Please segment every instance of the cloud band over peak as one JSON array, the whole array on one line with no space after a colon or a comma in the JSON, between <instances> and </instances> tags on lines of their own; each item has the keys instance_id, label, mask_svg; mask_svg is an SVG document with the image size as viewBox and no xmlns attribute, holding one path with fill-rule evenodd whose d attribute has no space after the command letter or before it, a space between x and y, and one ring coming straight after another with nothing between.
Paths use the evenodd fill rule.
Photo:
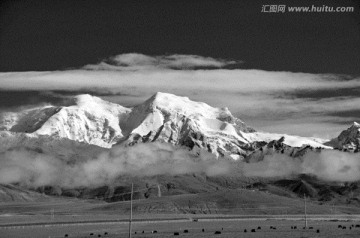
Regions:
<instances>
[{"instance_id":1,"label":"cloud band over peak","mask_svg":"<svg viewBox=\"0 0 360 238\"><path fill-rule=\"evenodd\" d=\"M250 126L259 130L271 132L328 138L333 138L351 122L359 120L358 113L360 102L359 92L360 86L360 77L348 75L298 73L279 71L250 70L239 68L240 61L232 61L194 55L183 55L179 54L163 56L149 56L142 54L132 53L114 56L96 65L87 65L81 69L60 71L34 72L12 72L0 73L0 110L13 110L17 106L28 106L42 102L54 104L68 96L80 93L88 93L97 95L106 100L130 107L141 103L157 92L164 92L188 97L192 100L204 102L214 107L229 107L233 115L240 118Z\"/></svg>"},{"instance_id":2,"label":"cloud band over peak","mask_svg":"<svg viewBox=\"0 0 360 238\"><path fill-rule=\"evenodd\" d=\"M151 56L146 55L137 53L127 53L114 56L102 61L98 64L91 64L84 66L84 69L91 70L112 70L127 71L148 70L171 69L180 70L209 69L217 69L227 67L225 66L240 64L243 62L239 61L227 60L221 59L217 59L210 57L206 57L195 55L191 55L175 54L171 55Z\"/></svg>"}]
</instances>

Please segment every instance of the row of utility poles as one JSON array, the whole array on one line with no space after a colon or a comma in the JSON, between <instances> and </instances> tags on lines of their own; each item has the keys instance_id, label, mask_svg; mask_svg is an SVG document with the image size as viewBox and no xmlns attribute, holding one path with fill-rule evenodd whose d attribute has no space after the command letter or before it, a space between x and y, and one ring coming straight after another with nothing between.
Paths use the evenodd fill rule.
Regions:
<instances>
[{"instance_id":1,"label":"row of utility poles","mask_svg":"<svg viewBox=\"0 0 360 238\"><path fill-rule=\"evenodd\" d=\"M132 236L132 224L133 214L132 210L133 206L133 184L132 182L131 188L130 205L130 210L129 227L129 232L128 237L131 238ZM305 228L309 227L308 226L307 217L307 203L306 196L304 193L304 212ZM158 195L161 196L160 190L160 186L158 184Z\"/></svg>"},{"instance_id":2,"label":"row of utility poles","mask_svg":"<svg viewBox=\"0 0 360 238\"><path fill-rule=\"evenodd\" d=\"M128 237L131 238L132 236L132 229L133 211L133 191L134 193L133 186L133 182L131 185L130 206L130 210L129 225L129 232ZM307 215L307 201L305 193L304 195L304 212L305 228L309 227L308 226ZM54 209L51 209L50 212L51 216L51 220L54 220L55 218L55 214ZM158 196L161 197L161 192L159 184L157 187L158 189Z\"/></svg>"}]
</instances>

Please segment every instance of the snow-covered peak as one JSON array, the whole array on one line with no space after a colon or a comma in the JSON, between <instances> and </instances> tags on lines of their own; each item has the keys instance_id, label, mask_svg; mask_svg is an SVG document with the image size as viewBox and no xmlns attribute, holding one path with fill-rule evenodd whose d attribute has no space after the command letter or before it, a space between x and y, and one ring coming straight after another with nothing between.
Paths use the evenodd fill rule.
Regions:
<instances>
[{"instance_id":1,"label":"snow-covered peak","mask_svg":"<svg viewBox=\"0 0 360 238\"><path fill-rule=\"evenodd\" d=\"M335 148L343 150L352 151L358 151L360 148L360 125L356 122L354 122L350 127L343 131L342 131L338 137L333 139L329 142L327 143Z\"/></svg>"},{"instance_id":2,"label":"snow-covered peak","mask_svg":"<svg viewBox=\"0 0 360 238\"><path fill-rule=\"evenodd\" d=\"M105 105L109 103L105 101L98 97L92 96L88 94L82 94L74 97L74 99L77 105L81 107L88 107L95 104Z\"/></svg>"},{"instance_id":3,"label":"snow-covered peak","mask_svg":"<svg viewBox=\"0 0 360 238\"><path fill-rule=\"evenodd\" d=\"M360 128L360 124L356 122L353 122L353 125L351 126L355 127Z\"/></svg>"},{"instance_id":4,"label":"snow-covered peak","mask_svg":"<svg viewBox=\"0 0 360 238\"><path fill-rule=\"evenodd\" d=\"M90 94L81 94L83 95L78 95L74 97L75 105L71 106L71 108L80 108L86 110L88 110L94 112L104 112L115 113L125 111L129 111L129 109L117 104L106 101L98 97L89 95Z\"/></svg>"},{"instance_id":5,"label":"snow-covered peak","mask_svg":"<svg viewBox=\"0 0 360 238\"><path fill-rule=\"evenodd\" d=\"M45 121L40 128L34 132L34 134L41 135L45 135L73 140L78 142L82 142L108 148L117 142L123 135L120 126L120 120L130 112L130 109L118 105L87 94L74 96L74 105L63 107Z\"/></svg>"},{"instance_id":6,"label":"snow-covered peak","mask_svg":"<svg viewBox=\"0 0 360 238\"><path fill-rule=\"evenodd\" d=\"M221 116L232 116L230 112L227 108L218 108L212 107L206 103L193 101L186 97L179 96L172 94L167 93L157 92L144 103L147 104L154 109L155 108L162 110L167 110L165 111L181 114L185 116L195 116L200 115L204 117L211 118L215 118Z\"/></svg>"},{"instance_id":7,"label":"snow-covered peak","mask_svg":"<svg viewBox=\"0 0 360 238\"><path fill-rule=\"evenodd\" d=\"M205 103L192 101L187 97L182 97L167 93L158 92L143 103L133 108L126 120L121 120L121 128L128 144L132 144L140 142L157 141L161 141L178 145L184 145L192 148L196 146L210 151L218 155L223 154L229 154L233 153L238 155L246 153L240 147L250 142L242 136L242 132L249 132L254 130L248 127L239 119L234 117L227 108L215 108Z\"/></svg>"}]
</instances>

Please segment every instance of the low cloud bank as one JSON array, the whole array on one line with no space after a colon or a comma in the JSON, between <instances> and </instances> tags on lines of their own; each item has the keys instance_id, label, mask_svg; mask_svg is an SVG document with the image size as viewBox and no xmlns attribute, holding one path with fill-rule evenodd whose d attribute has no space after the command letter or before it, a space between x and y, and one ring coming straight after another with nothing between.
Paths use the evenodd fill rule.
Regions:
<instances>
[{"instance_id":1,"label":"low cloud bank","mask_svg":"<svg viewBox=\"0 0 360 238\"><path fill-rule=\"evenodd\" d=\"M35 187L47 185L56 185L64 187L95 186L113 183L115 179L122 175L139 176L148 176L162 174L170 174L172 175L190 173L205 173L210 176L228 173L230 166L230 162L226 160L219 160L213 155L205 151L201 151L197 154L184 148L178 148L169 144L157 143L141 144L129 147L119 146L113 148L110 152L100 154L97 158L86 161L69 163L55 157L26 150L7 151L0 156L0 183L4 184L13 183L18 183Z\"/></svg>"},{"instance_id":2,"label":"low cloud bank","mask_svg":"<svg viewBox=\"0 0 360 238\"><path fill-rule=\"evenodd\" d=\"M111 184L121 175L142 176L149 176L161 174L168 174L172 175L190 173L205 173L209 176L223 175L257 177L278 177L289 176L303 173L315 175L321 179L335 181L353 181L360 180L360 161L359 154L353 154L336 151L324 151L320 153L310 152L303 158L293 158L283 155L277 154L266 156L263 161L249 164L222 158L218 159L213 155L205 151L195 153L184 148L179 148L168 144L156 143L149 143L128 147L118 146L106 153L100 154L97 158L86 161L69 163L55 157L26 150L20 150L8 151L0 155L0 183L4 184L15 183L33 187L48 185L65 187L96 186Z\"/></svg>"},{"instance_id":3,"label":"low cloud bank","mask_svg":"<svg viewBox=\"0 0 360 238\"><path fill-rule=\"evenodd\" d=\"M267 177L284 176L288 176L300 174L309 174L317 176L320 179L332 181L355 181L360 180L360 154L354 154L337 151L325 150L320 153L311 151L301 158L292 158L286 155L281 154L277 154L266 156L263 161L257 163L247 164L244 165L243 170L245 176Z\"/></svg>"}]
</instances>

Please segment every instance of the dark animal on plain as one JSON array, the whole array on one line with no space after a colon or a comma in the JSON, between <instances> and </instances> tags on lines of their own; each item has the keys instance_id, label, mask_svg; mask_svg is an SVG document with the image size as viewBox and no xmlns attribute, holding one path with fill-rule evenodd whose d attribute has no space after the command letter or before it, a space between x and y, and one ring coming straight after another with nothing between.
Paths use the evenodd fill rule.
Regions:
<instances>
[{"instance_id":1,"label":"dark animal on plain","mask_svg":"<svg viewBox=\"0 0 360 238\"><path fill-rule=\"evenodd\" d=\"M313 229L313 227L309 227L309 229Z\"/></svg>"},{"instance_id":2,"label":"dark animal on plain","mask_svg":"<svg viewBox=\"0 0 360 238\"><path fill-rule=\"evenodd\" d=\"M248 232L247 231L247 229L244 229L244 233Z\"/></svg>"},{"instance_id":3,"label":"dark animal on plain","mask_svg":"<svg viewBox=\"0 0 360 238\"><path fill-rule=\"evenodd\" d=\"M64 237L68 237L68 234L65 234Z\"/></svg>"},{"instance_id":4,"label":"dark animal on plain","mask_svg":"<svg viewBox=\"0 0 360 238\"><path fill-rule=\"evenodd\" d=\"M255 229L251 229L251 232L256 232L256 230Z\"/></svg>"},{"instance_id":5,"label":"dark animal on plain","mask_svg":"<svg viewBox=\"0 0 360 238\"><path fill-rule=\"evenodd\" d=\"M261 228L259 225L257 229L260 230Z\"/></svg>"},{"instance_id":6,"label":"dark animal on plain","mask_svg":"<svg viewBox=\"0 0 360 238\"><path fill-rule=\"evenodd\" d=\"M174 236L179 236L179 232L174 232Z\"/></svg>"},{"instance_id":7,"label":"dark animal on plain","mask_svg":"<svg viewBox=\"0 0 360 238\"><path fill-rule=\"evenodd\" d=\"M202 232L205 232L205 229L203 227Z\"/></svg>"},{"instance_id":8,"label":"dark animal on plain","mask_svg":"<svg viewBox=\"0 0 360 238\"><path fill-rule=\"evenodd\" d=\"M142 231L142 234L144 234L144 231Z\"/></svg>"},{"instance_id":9,"label":"dark animal on plain","mask_svg":"<svg viewBox=\"0 0 360 238\"><path fill-rule=\"evenodd\" d=\"M346 229L345 225L344 227L343 225L342 229Z\"/></svg>"},{"instance_id":10,"label":"dark animal on plain","mask_svg":"<svg viewBox=\"0 0 360 238\"><path fill-rule=\"evenodd\" d=\"M338 225L338 228L342 228L342 225Z\"/></svg>"},{"instance_id":11,"label":"dark animal on plain","mask_svg":"<svg viewBox=\"0 0 360 238\"><path fill-rule=\"evenodd\" d=\"M215 234L221 234L221 231L215 231L214 235Z\"/></svg>"},{"instance_id":12,"label":"dark animal on plain","mask_svg":"<svg viewBox=\"0 0 360 238\"><path fill-rule=\"evenodd\" d=\"M152 232L153 234L157 233L157 230L153 230Z\"/></svg>"},{"instance_id":13,"label":"dark animal on plain","mask_svg":"<svg viewBox=\"0 0 360 238\"><path fill-rule=\"evenodd\" d=\"M360 225L356 224L358 225L355 225L356 228L360 228Z\"/></svg>"},{"instance_id":14,"label":"dark animal on plain","mask_svg":"<svg viewBox=\"0 0 360 238\"><path fill-rule=\"evenodd\" d=\"M105 232L104 235L108 235L108 232Z\"/></svg>"},{"instance_id":15,"label":"dark animal on plain","mask_svg":"<svg viewBox=\"0 0 360 238\"><path fill-rule=\"evenodd\" d=\"M297 226L294 226L294 229L297 229Z\"/></svg>"},{"instance_id":16,"label":"dark animal on plain","mask_svg":"<svg viewBox=\"0 0 360 238\"><path fill-rule=\"evenodd\" d=\"M184 230L184 233L188 233L189 232L186 228L186 230Z\"/></svg>"},{"instance_id":17,"label":"dark animal on plain","mask_svg":"<svg viewBox=\"0 0 360 238\"><path fill-rule=\"evenodd\" d=\"M90 236L93 236L95 234L91 233L90 232Z\"/></svg>"},{"instance_id":18,"label":"dark animal on plain","mask_svg":"<svg viewBox=\"0 0 360 238\"><path fill-rule=\"evenodd\" d=\"M320 230L318 228L316 232L319 233L320 233Z\"/></svg>"}]
</instances>

